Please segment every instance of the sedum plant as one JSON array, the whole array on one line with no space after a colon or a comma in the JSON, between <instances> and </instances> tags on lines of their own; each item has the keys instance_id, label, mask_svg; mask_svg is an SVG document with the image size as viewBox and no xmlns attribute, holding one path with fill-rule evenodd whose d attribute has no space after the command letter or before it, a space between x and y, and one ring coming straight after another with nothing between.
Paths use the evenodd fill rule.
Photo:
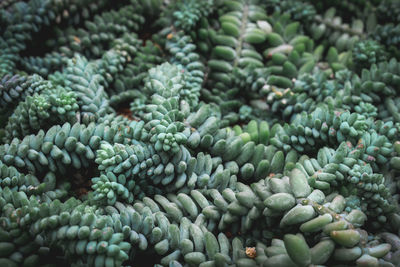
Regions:
<instances>
[{"instance_id":1,"label":"sedum plant","mask_svg":"<svg viewBox=\"0 0 400 267\"><path fill-rule=\"evenodd\" d=\"M400 96L399 29L400 7L396 0L308 1L292 0L170 0L75 1L69 0L0 1L0 266L80 266L113 267L126 266L217 267L228 266L301 267L324 266L398 266L400 252Z\"/></svg>"}]
</instances>

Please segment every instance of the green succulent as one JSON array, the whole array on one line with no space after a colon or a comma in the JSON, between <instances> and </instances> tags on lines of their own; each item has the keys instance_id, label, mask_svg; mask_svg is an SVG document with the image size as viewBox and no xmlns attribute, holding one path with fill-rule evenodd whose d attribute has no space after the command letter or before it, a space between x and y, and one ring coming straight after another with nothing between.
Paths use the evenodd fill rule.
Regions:
<instances>
[{"instance_id":1,"label":"green succulent","mask_svg":"<svg viewBox=\"0 0 400 267\"><path fill-rule=\"evenodd\" d=\"M97 266L102 267L137 266L273 266L397 266L399 259L400 119L399 6L396 0L307 1L293 0L179 0L175 1L147 0L100 1L44 0L0 0L0 266Z\"/></svg>"}]
</instances>

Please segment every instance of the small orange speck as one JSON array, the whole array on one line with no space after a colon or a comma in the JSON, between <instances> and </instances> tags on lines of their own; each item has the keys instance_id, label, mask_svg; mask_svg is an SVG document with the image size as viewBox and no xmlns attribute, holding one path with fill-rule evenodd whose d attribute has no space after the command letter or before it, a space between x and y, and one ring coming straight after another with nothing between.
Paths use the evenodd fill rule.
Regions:
<instances>
[{"instance_id":1,"label":"small orange speck","mask_svg":"<svg viewBox=\"0 0 400 267\"><path fill-rule=\"evenodd\" d=\"M173 34L171 33L167 35L167 39L169 40L173 38Z\"/></svg>"},{"instance_id":2,"label":"small orange speck","mask_svg":"<svg viewBox=\"0 0 400 267\"><path fill-rule=\"evenodd\" d=\"M255 258L256 256L256 251L255 247L246 247L246 251L245 252L247 257L251 258Z\"/></svg>"},{"instance_id":3,"label":"small orange speck","mask_svg":"<svg viewBox=\"0 0 400 267\"><path fill-rule=\"evenodd\" d=\"M81 43L81 41L77 36L73 36L74 41L78 43Z\"/></svg>"}]
</instances>

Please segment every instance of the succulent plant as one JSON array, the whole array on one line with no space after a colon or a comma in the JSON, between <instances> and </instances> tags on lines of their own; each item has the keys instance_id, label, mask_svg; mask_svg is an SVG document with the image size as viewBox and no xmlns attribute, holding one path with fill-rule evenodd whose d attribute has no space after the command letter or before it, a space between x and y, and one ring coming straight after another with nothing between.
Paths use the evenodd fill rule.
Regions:
<instances>
[{"instance_id":1,"label":"succulent plant","mask_svg":"<svg viewBox=\"0 0 400 267\"><path fill-rule=\"evenodd\" d=\"M400 199L400 96L399 27L400 9L397 0L355 0L350 1L250 0L180 0L172 1L150 0L97 1L51 0L5 0L0 5L0 266L94 266L98 267L137 266L285 266L397 266L399 261Z\"/></svg>"}]
</instances>

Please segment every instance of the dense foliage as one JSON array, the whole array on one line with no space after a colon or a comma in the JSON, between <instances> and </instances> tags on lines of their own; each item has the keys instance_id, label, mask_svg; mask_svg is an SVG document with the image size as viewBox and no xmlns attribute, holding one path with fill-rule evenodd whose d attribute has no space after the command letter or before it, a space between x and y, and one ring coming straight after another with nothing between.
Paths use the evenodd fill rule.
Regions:
<instances>
[{"instance_id":1,"label":"dense foliage","mask_svg":"<svg viewBox=\"0 0 400 267\"><path fill-rule=\"evenodd\" d=\"M0 266L172 266L244 266L288 267L305 266L399 266L400 258L400 93L400 1L396 0L200 0L24 0L0 0Z\"/></svg>"}]
</instances>

